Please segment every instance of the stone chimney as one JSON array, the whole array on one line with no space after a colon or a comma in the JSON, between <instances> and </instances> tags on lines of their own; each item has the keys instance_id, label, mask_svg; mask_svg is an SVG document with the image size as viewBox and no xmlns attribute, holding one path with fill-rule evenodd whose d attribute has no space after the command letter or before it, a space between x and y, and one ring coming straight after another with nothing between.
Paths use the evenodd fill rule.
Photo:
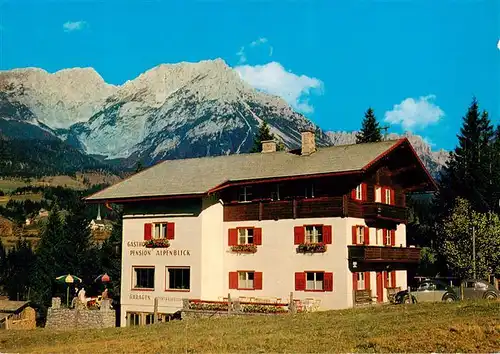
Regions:
<instances>
[{"instance_id":1,"label":"stone chimney","mask_svg":"<svg viewBox=\"0 0 500 354\"><path fill-rule=\"evenodd\" d=\"M315 131L312 129L306 129L302 131L301 132L301 155L309 155L315 152L316 151L315 136Z\"/></svg>"},{"instance_id":2,"label":"stone chimney","mask_svg":"<svg viewBox=\"0 0 500 354\"><path fill-rule=\"evenodd\" d=\"M275 152L277 151L277 145L275 141L273 140L265 140L267 141L262 141L262 153L266 153Z\"/></svg>"}]
</instances>

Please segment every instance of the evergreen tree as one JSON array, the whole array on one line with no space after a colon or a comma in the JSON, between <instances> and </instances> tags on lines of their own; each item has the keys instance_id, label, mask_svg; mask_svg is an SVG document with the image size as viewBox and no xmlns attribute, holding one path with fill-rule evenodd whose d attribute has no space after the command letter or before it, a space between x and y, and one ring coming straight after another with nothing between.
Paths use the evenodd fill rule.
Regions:
<instances>
[{"instance_id":1,"label":"evergreen tree","mask_svg":"<svg viewBox=\"0 0 500 354\"><path fill-rule=\"evenodd\" d=\"M259 128L259 130L257 134L254 139L254 144L251 150L250 151L251 153L260 152L262 151L262 143L263 141L272 140L276 140L275 135L270 132L270 128L269 127L265 121L263 121ZM280 150L284 150L284 146L282 142L278 142L277 146L277 150L280 151Z\"/></svg>"},{"instance_id":2,"label":"evergreen tree","mask_svg":"<svg viewBox=\"0 0 500 354\"><path fill-rule=\"evenodd\" d=\"M121 252L122 230L122 223L121 212L117 218L117 222L113 223L113 229L110 236L103 244L100 251L100 261L102 273L107 273L111 279L108 289L112 298L118 300L120 296L121 272Z\"/></svg>"},{"instance_id":3,"label":"evergreen tree","mask_svg":"<svg viewBox=\"0 0 500 354\"><path fill-rule=\"evenodd\" d=\"M493 171L491 162L493 161L492 150L494 145L493 136L493 128L486 112L480 113L477 100L474 98L463 120L463 125L458 136L459 144L450 155L450 159L440 175L438 201L440 211L446 216L453 207L457 197L461 197L469 201L474 210L485 212L494 206L488 194L492 185Z\"/></svg>"},{"instance_id":4,"label":"evergreen tree","mask_svg":"<svg viewBox=\"0 0 500 354\"><path fill-rule=\"evenodd\" d=\"M50 300L53 293L53 286L56 275L57 276L69 273L64 265L63 260L65 240L64 239L64 226L58 205L56 204L50 213L46 224L42 232L38 247L36 253L36 270L32 274L35 288L34 297L35 302L42 306L50 304ZM73 256L78 258L78 255Z\"/></svg>"},{"instance_id":5,"label":"evergreen tree","mask_svg":"<svg viewBox=\"0 0 500 354\"><path fill-rule=\"evenodd\" d=\"M3 267L4 274L3 281L4 289L11 300L28 300L30 293L32 283L31 280L31 274L34 270L35 262L35 256L32 250L30 243L25 240L18 239L18 240L14 248L6 255Z\"/></svg>"},{"instance_id":6,"label":"evergreen tree","mask_svg":"<svg viewBox=\"0 0 500 354\"><path fill-rule=\"evenodd\" d=\"M365 114L364 118L362 122L362 127L360 131L356 136L356 142L357 144L361 143L378 142L382 140L381 129L377 120L375 116L372 108L368 108Z\"/></svg>"}]
</instances>

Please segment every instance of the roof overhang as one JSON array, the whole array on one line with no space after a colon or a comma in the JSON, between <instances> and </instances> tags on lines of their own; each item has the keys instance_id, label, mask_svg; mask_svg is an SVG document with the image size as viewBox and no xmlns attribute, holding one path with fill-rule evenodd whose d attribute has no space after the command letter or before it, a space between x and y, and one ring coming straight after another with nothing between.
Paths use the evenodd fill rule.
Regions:
<instances>
[{"instance_id":1,"label":"roof overhang","mask_svg":"<svg viewBox=\"0 0 500 354\"><path fill-rule=\"evenodd\" d=\"M223 183L210 189L207 193L209 195L227 188L237 186L252 184L279 182L308 179L313 178L329 177L345 175L349 175L360 174L364 172L360 170L355 170L353 171L331 172L302 175L282 177L275 177L263 179L258 179L231 181L226 181Z\"/></svg>"}]
</instances>

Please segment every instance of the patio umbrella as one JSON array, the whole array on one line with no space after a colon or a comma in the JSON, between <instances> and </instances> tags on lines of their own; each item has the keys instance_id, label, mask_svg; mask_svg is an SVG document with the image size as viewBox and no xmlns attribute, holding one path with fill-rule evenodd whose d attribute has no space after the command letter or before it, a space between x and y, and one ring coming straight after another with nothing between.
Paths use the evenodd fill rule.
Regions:
<instances>
[{"instance_id":1,"label":"patio umbrella","mask_svg":"<svg viewBox=\"0 0 500 354\"><path fill-rule=\"evenodd\" d=\"M111 280L109 275L106 273L105 273L98 276L94 279L94 282L98 282L99 281L103 283L109 282Z\"/></svg>"},{"instance_id":2,"label":"patio umbrella","mask_svg":"<svg viewBox=\"0 0 500 354\"><path fill-rule=\"evenodd\" d=\"M74 275L68 274L66 275L62 275L55 278L57 282L67 284L67 307L69 307L69 284L71 284L77 282L82 282L82 279Z\"/></svg>"}]
</instances>

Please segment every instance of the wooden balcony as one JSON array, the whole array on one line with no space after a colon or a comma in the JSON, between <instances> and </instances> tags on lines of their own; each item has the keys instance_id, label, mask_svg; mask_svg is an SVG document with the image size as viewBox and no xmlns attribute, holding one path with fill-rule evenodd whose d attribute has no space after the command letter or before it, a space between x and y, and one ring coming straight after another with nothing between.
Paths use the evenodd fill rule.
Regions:
<instances>
[{"instance_id":1,"label":"wooden balcony","mask_svg":"<svg viewBox=\"0 0 500 354\"><path fill-rule=\"evenodd\" d=\"M224 205L224 221L268 220L304 218L335 217L339 217L344 216L343 197L323 197L321 198L297 199L278 201L271 201L265 200L242 203L230 203Z\"/></svg>"},{"instance_id":2,"label":"wooden balcony","mask_svg":"<svg viewBox=\"0 0 500 354\"><path fill-rule=\"evenodd\" d=\"M402 222L403 223L407 221L408 217L406 208L382 203L366 202L362 204L363 214L364 218L367 219L376 221L379 220Z\"/></svg>"},{"instance_id":3,"label":"wooden balcony","mask_svg":"<svg viewBox=\"0 0 500 354\"><path fill-rule=\"evenodd\" d=\"M379 203L362 203L350 200L345 196L338 197L326 197L303 199L290 199L277 201L269 200L263 200L239 203L233 202L224 204L224 222L237 221L264 220L297 219L306 218L351 217L358 218L364 218L375 223L387 221L394 223L405 223L407 220L407 208Z\"/></svg>"},{"instance_id":4,"label":"wooden balcony","mask_svg":"<svg viewBox=\"0 0 500 354\"><path fill-rule=\"evenodd\" d=\"M420 259L420 248L406 247L396 247L374 246L348 246L348 255L349 261L353 261L365 263L419 263Z\"/></svg>"}]
</instances>

